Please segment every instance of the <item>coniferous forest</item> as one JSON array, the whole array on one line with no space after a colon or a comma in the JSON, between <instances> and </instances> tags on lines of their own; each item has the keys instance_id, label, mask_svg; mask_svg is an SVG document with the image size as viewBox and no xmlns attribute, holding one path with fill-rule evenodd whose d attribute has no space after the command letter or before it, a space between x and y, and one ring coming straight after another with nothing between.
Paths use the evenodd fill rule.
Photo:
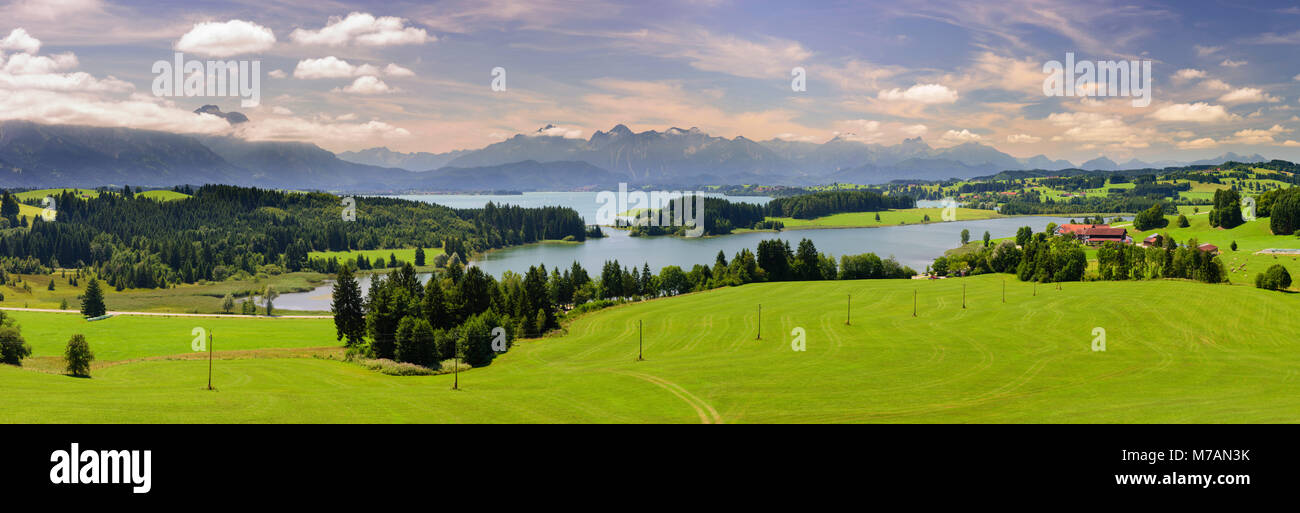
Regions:
<instances>
[{"instance_id":1,"label":"coniferous forest","mask_svg":"<svg viewBox=\"0 0 1300 513\"><path fill-rule=\"evenodd\" d=\"M93 268L98 276L116 288L152 288L204 280L221 280L242 270L253 274L270 265L291 273L305 269L335 273L338 262L308 259L308 252L442 246L445 240L456 239L466 253L550 239L586 240L586 225L575 210L557 207L527 208L489 204L479 209L454 209L421 202L381 197L355 197L355 220L345 220L342 198L327 193L279 191L209 184L194 191L193 197L171 201L157 201L126 194L103 194L87 199L65 191L57 197L57 218L48 222L37 216L30 219L30 229L18 228L23 220L7 218L9 229L0 230L0 265L8 272L30 272L34 269L64 267Z\"/></svg>"}]
</instances>

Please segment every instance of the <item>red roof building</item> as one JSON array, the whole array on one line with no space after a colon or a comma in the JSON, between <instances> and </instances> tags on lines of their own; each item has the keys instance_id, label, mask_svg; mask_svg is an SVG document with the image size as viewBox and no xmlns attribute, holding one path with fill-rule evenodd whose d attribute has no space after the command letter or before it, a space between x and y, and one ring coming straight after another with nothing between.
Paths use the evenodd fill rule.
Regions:
<instances>
[{"instance_id":1,"label":"red roof building","mask_svg":"<svg viewBox=\"0 0 1300 513\"><path fill-rule=\"evenodd\" d=\"M1112 228L1108 226L1098 226L1083 230L1081 237L1084 243L1093 246L1097 246L1107 242L1114 242L1125 243L1130 242L1126 229L1122 228Z\"/></svg>"}]
</instances>

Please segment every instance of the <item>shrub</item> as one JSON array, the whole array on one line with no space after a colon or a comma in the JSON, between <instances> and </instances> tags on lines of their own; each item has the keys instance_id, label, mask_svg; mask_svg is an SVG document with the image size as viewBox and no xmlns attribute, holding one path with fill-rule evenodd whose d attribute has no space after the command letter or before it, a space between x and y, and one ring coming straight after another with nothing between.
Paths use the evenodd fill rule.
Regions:
<instances>
[{"instance_id":1,"label":"shrub","mask_svg":"<svg viewBox=\"0 0 1300 513\"><path fill-rule=\"evenodd\" d=\"M17 326L11 325L0 326L0 362L15 365L21 365L21 360L31 355L31 347L25 341L21 335Z\"/></svg>"},{"instance_id":2,"label":"shrub","mask_svg":"<svg viewBox=\"0 0 1300 513\"><path fill-rule=\"evenodd\" d=\"M1164 216L1163 205L1158 202L1146 210L1138 214L1134 219L1134 227L1140 231L1146 231L1158 228L1164 228L1168 225L1168 221Z\"/></svg>"},{"instance_id":3,"label":"shrub","mask_svg":"<svg viewBox=\"0 0 1300 513\"><path fill-rule=\"evenodd\" d=\"M68 342L65 351L65 357L68 374L75 376L89 377L90 365L94 358L93 354L83 335L79 334L75 334Z\"/></svg>"},{"instance_id":4,"label":"shrub","mask_svg":"<svg viewBox=\"0 0 1300 513\"><path fill-rule=\"evenodd\" d=\"M1257 274L1255 279L1256 287L1271 290L1284 290L1290 287L1292 283L1292 279L1286 268L1281 265L1275 264L1268 269L1263 273Z\"/></svg>"},{"instance_id":5,"label":"shrub","mask_svg":"<svg viewBox=\"0 0 1300 513\"><path fill-rule=\"evenodd\" d=\"M1177 226L1180 228L1186 228L1190 226L1190 224L1186 216L1180 214L1177 221Z\"/></svg>"}]
</instances>

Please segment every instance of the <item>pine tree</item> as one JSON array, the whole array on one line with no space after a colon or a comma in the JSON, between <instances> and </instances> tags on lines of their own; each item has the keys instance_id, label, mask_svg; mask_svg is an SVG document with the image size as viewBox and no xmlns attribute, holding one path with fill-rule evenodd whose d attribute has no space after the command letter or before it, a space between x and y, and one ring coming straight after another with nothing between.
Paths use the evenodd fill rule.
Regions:
<instances>
[{"instance_id":1,"label":"pine tree","mask_svg":"<svg viewBox=\"0 0 1300 513\"><path fill-rule=\"evenodd\" d=\"M414 262L414 266L425 266L425 253L422 247L417 247L415 251Z\"/></svg>"},{"instance_id":2,"label":"pine tree","mask_svg":"<svg viewBox=\"0 0 1300 513\"><path fill-rule=\"evenodd\" d=\"M92 278L90 282L87 286L83 298L81 311L82 315L88 318L99 317L106 314L106 308L103 297L103 293L97 279Z\"/></svg>"},{"instance_id":3,"label":"pine tree","mask_svg":"<svg viewBox=\"0 0 1300 513\"><path fill-rule=\"evenodd\" d=\"M339 271L334 287L332 308L336 329L336 340L347 338L346 345L354 346L362 342L366 330L363 306L363 299L358 283L350 266L345 265Z\"/></svg>"}]
</instances>

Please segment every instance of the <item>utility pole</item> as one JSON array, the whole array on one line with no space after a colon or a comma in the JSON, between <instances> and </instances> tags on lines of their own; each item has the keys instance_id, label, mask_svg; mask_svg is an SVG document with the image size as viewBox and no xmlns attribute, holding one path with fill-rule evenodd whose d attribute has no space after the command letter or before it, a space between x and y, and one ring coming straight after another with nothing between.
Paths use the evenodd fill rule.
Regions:
<instances>
[{"instance_id":1,"label":"utility pole","mask_svg":"<svg viewBox=\"0 0 1300 513\"><path fill-rule=\"evenodd\" d=\"M460 358L460 348L456 347L454 354L455 359L454 368L454 381L453 385L452 390L459 390L458 383L458 378Z\"/></svg>"},{"instance_id":2,"label":"utility pole","mask_svg":"<svg viewBox=\"0 0 1300 513\"><path fill-rule=\"evenodd\" d=\"M643 341L642 320L638 320L638 337L639 341L638 356L637 361L644 361L643 354Z\"/></svg>"},{"instance_id":3,"label":"utility pole","mask_svg":"<svg viewBox=\"0 0 1300 513\"><path fill-rule=\"evenodd\" d=\"M757 335L756 340L761 340L761 302L758 306L758 320Z\"/></svg>"},{"instance_id":4,"label":"utility pole","mask_svg":"<svg viewBox=\"0 0 1300 513\"><path fill-rule=\"evenodd\" d=\"M208 337L209 361L209 367L208 386L207 388L209 391L214 390L212 384L212 365L213 345L213 341L212 332L209 332Z\"/></svg>"},{"instance_id":5,"label":"utility pole","mask_svg":"<svg viewBox=\"0 0 1300 513\"><path fill-rule=\"evenodd\" d=\"M913 317L917 317L917 290L914 289L914 304Z\"/></svg>"},{"instance_id":6,"label":"utility pole","mask_svg":"<svg viewBox=\"0 0 1300 513\"><path fill-rule=\"evenodd\" d=\"M847 299L846 325L851 325L851 294L847 294Z\"/></svg>"},{"instance_id":7,"label":"utility pole","mask_svg":"<svg viewBox=\"0 0 1300 513\"><path fill-rule=\"evenodd\" d=\"M1002 302L1004 303L1006 302L1005 291L1006 293L1005 281L1005 277L1002 281Z\"/></svg>"},{"instance_id":8,"label":"utility pole","mask_svg":"<svg viewBox=\"0 0 1300 513\"><path fill-rule=\"evenodd\" d=\"M967 284L963 283L963 299L962 308L966 310L966 285Z\"/></svg>"}]
</instances>

